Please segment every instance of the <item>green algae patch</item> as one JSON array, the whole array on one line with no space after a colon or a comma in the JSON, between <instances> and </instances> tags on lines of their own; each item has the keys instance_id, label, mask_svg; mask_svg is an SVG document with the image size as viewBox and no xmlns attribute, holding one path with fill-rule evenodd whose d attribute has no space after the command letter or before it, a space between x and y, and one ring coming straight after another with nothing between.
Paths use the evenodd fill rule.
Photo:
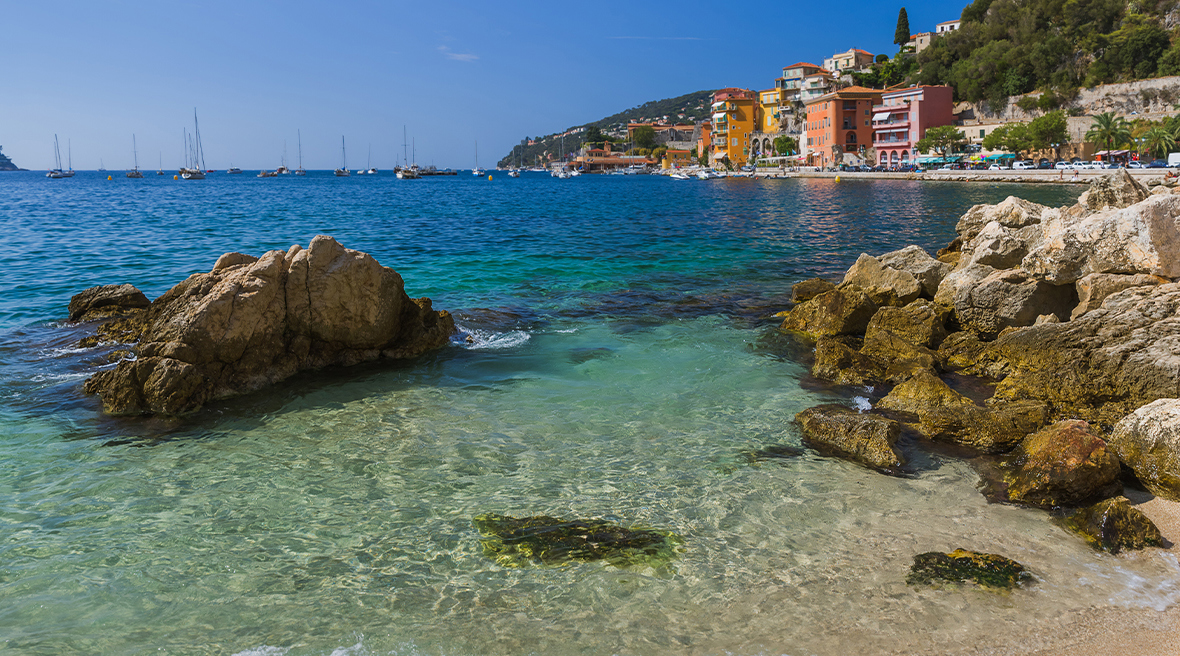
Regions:
<instances>
[{"instance_id":1,"label":"green algae patch","mask_svg":"<svg viewBox=\"0 0 1180 656\"><path fill-rule=\"evenodd\" d=\"M652 529L625 528L603 520L563 520L545 516L518 518L486 513L475 517L472 522L481 535L484 555L505 567L523 567L530 564L553 565L603 560L617 567L644 566L659 566L675 558L683 539L672 532Z\"/></svg>"},{"instance_id":2,"label":"green algae patch","mask_svg":"<svg viewBox=\"0 0 1180 656\"><path fill-rule=\"evenodd\" d=\"M911 585L935 585L939 583L974 583L986 589L999 590L1008 590L1035 582L1035 577L1022 565L1005 557L993 554L985 554L958 549L950 553L931 552L920 554L914 557L914 564L906 581Z\"/></svg>"}]
</instances>

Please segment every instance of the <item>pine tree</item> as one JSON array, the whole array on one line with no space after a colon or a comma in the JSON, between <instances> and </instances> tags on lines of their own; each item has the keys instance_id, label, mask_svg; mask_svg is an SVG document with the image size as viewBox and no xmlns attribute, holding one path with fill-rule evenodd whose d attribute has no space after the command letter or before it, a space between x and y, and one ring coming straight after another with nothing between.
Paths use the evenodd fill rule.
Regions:
<instances>
[{"instance_id":1,"label":"pine tree","mask_svg":"<svg viewBox=\"0 0 1180 656\"><path fill-rule=\"evenodd\" d=\"M894 43L899 46L903 46L910 41L911 34L906 10L903 6L899 12L895 34Z\"/></svg>"}]
</instances>

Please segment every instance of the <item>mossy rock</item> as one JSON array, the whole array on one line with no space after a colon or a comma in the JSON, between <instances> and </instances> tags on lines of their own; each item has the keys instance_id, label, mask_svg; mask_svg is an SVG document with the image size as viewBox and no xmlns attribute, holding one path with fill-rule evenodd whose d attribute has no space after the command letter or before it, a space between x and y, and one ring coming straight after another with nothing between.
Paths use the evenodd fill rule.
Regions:
<instances>
[{"instance_id":1,"label":"mossy rock","mask_svg":"<svg viewBox=\"0 0 1180 656\"><path fill-rule=\"evenodd\" d=\"M815 342L814 361L811 372L814 377L844 385L861 385L886 381L887 373L883 364L874 358L860 352L863 344L859 338L844 336L822 337Z\"/></svg>"},{"instance_id":2,"label":"mossy rock","mask_svg":"<svg viewBox=\"0 0 1180 656\"><path fill-rule=\"evenodd\" d=\"M1089 423L1077 420L1065 420L1050 425L1024 439L1010 456L1000 463L1008 501L1047 508L1058 507L1074 507L1119 494L1122 488L1119 481L1120 467L1118 459L1103 440L1092 432Z\"/></svg>"},{"instance_id":3,"label":"mossy rock","mask_svg":"<svg viewBox=\"0 0 1180 656\"><path fill-rule=\"evenodd\" d=\"M1078 509L1062 517L1058 521L1064 528L1082 537L1094 548L1116 554L1124 549L1139 550L1149 547L1164 547L1164 541L1159 529L1140 511L1131 505L1126 497L1120 496L1102 501L1089 507Z\"/></svg>"},{"instance_id":4,"label":"mossy rock","mask_svg":"<svg viewBox=\"0 0 1180 656\"><path fill-rule=\"evenodd\" d=\"M518 518L487 513L474 517L473 524L482 536L483 554L505 567L523 567L530 564L547 565L560 565L576 562L589 562L602 560L619 567L647 565L658 566L674 558L683 540L673 532L650 529L625 528L604 520L564 520L546 516Z\"/></svg>"},{"instance_id":5,"label":"mossy rock","mask_svg":"<svg viewBox=\"0 0 1180 656\"><path fill-rule=\"evenodd\" d=\"M907 380L921 372L933 372L936 366L937 356L931 349L916 345L899 336L886 332L877 332L865 337L860 354L878 363L883 372L882 379L887 382L896 383Z\"/></svg>"},{"instance_id":6,"label":"mossy rock","mask_svg":"<svg viewBox=\"0 0 1180 656\"><path fill-rule=\"evenodd\" d=\"M912 585L936 585L940 583L974 583L986 589L997 590L1008 590L1035 582L1035 578L1023 565L1000 555L979 553L958 549L950 553L930 552L917 555L906 582Z\"/></svg>"},{"instance_id":7,"label":"mossy rock","mask_svg":"<svg viewBox=\"0 0 1180 656\"><path fill-rule=\"evenodd\" d=\"M896 447L900 432L900 426L898 422L873 413L864 413L838 404L825 404L799 412L795 418L802 428L803 442L825 455L837 457L864 465L886 474L901 475L905 460Z\"/></svg>"},{"instance_id":8,"label":"mossy rock","mask_svg":"<svg viewBox=\"0 0 1180 656\"><path fill-rule=\"evenodd\" d=\"M797 283L792 286L792 302L801 303L809 300L821 294L832 290L836 288L835 284L822 278L817 277Z\"/></svg>"},{"instance_id":9,"label":"mossy rock","mask_svg":"<svg viewBox=\"0 0 1180 656\"><path fill-rule=\"evenodd\" d=\"M746 452L744 455L750 464L755 464L766 461L780 461L794 458L803 455L807 451L797 447L785 445L771 445L764 448Z\"/></svg>"},{"instance_id":10,"label":"mossy rock","mask_svg":"<svg viewBox=\"0 0 1180 656\"><path fill-rule=\"evenodd\" d=\"M928 438L967 446L983 453L997 454L1009 451L1027 436L1039 430L1048 423L1048 407L1043 403L1032 401L1019 401L985 407L965 404L932 408L919 413L919 431Z\"/></svg>"},{"instance_id":11,"label":"mossy rock","mask_svg":"<svg viewBox=\"0 0 1180 656\"><path fill-rule=\"evenodd\" d=\"M845 286L822 293L792 309L781 324L781 329L798 331L815 338L823 336L863 334L870 320L878 309L878 305L864 292L854 287Z\"/></svg>"},{"instance_id":12,"label":"mossy rock","mask_svg":"<svg viewBox=\"0 0 1180 656\"><path fill-rule=\"evenodd\" d=\"M875 406L879 409L912 413L916 415L934 408L965 406L973 406L974 402L950 388L941 378L927 371L921 371L910 379L897 386Z\"/></svg>"}]
</instances>

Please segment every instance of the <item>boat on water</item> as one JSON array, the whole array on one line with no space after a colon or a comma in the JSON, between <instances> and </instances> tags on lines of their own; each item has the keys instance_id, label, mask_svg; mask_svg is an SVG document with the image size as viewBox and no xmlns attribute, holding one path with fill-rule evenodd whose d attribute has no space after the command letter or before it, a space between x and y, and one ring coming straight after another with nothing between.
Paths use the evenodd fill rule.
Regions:
<instances>
[{"instance_id":1,"label":"boat on water","mask_svg":"<svg viewBox=\"0 0 1180 656\"><path fill-rule=\"evenodd\" d=\"M75 177L72 168L72 152L70 156L70 168L64 171L61 166L59 144L57 135L55 133L55 154L56 168L49 171L45 177L56 179Z\"/></svg>"},{"instance_id":2,"label":"boat on water","mask_svg":"<svg viewBox=\"0 0 1180 656\"><path fill-rule=\"evenodd\" d=\"M398 170L396 174L397 178L402 180L417 179L421 178L421 173L417 165L414 165L410 167L404 167Z\"/></svg>"},{"instance_id":3,"label":"boat on water","mask_svg":"<svg viewBox=\"0 0 1180 656\"><path fill-rule=\"evenodd\" d=\"M283 175L290 174L291 170L284 165L282 165L276 169L275 173L278 175Z\"/></svg>"},{"instance_id":4,"label":"boat on water","mask_svg":"<svg viewBox=\"0 0 1180 656\"><path fill-rule=\"evenodd\" d=\"M273 172L262 170L256 177L263 178L271 178L276 177L280 174L277 171Z\"/></svg>"},{"instance_id":5,"label":"boat on water","mask_svg":"<svg viewBox=\"0 0 1180 656\"><path fill-rule=\"evenodd\" d=\"M298 150L299 164L298 168L293 173L298 176L305 176L306 172L302 166L301 145L301 134L297 130L298 142Z\"/></svg>"},{"instance_id":6,"label":"boat on water","mask_svg":"<svg viewBox=\"0 0 1180 656\"><path fill-rule=\"evenodd\" d=\"M335 169L334 174L338 177L349 177L351 174L347 167L346 158L346 153L344 137L342 134L342 167Z\"/></svg>"},{"instance_id":7,"label":"boat on water","mask_svg":"<svg viewBox=\"0 0 1180 656\"><path fill-rule=\"evenodd\" d=\"M227 174L241 174L243 170L237 167L230 166L226 171Z\"/></svg>"},{"instance_id":8,"label":"boat on water","mask_svg":"<svg viewBox=\"0 0 1180 656\"><path fill-rule=\"evenodd\" d=\"M719 178L723 177L716 172L711 169L705 169L697 172L696 177L701 180L721 179Z\"/></svg>"},{"instance_id":9,"label":"boat on water","mask_svg":"<svg viewBox=\"0 0 1180 656\"><path fill-rule=\"evenodd\" d=\"M406 129L403 125L403 156L405 164L396 169L396 177L400 180L407 180L420 179L422 176L422 172L416 163L410 164L409 153L407 149L409 145L407 140ZM416 160L416 146L414 155Z\"/></svg>"},{"instance_id":10,"label":"boat on water","mask_svg":"<svg viewBox=\"0 0 1180 656\"><path fill-rule=\"evenodd\" d=\"M475 145L475 165L472 171L473 176L477 176L478 177L484 175L484 171L479 168L478 161L478 143L476 140Z\"/></svg>"},{"instance_id":11,"label":"boat on water","mask_svg":"<svg viewBox=\"0 0 1180 656\"><path fill-rule=\"evenodd\" d=\"M515 169L510 169L507 174L509 177L518 178L520 177L520 172L519 170L514 168Z\"/></svg>"},{"instance_id":12,"label":"boat on water","mask_svg":"<svg viewBox=\"0 0 1180 656\"><path fill-rule=\"evenodd\" d=\"M159 156L159 167L157 173L156 171L156 175L160 176L165 175L165 173L162 167L162 151Z\"/></svg>"},{"instance_id":13,"label":"boat on water","mask_svg":"<svg viewBox=\"0 0 1180 656\"><path fill-rule=\"evenodd\" d=\"M677 171L668 175L669 178L676 180L688 180L693 179L686 173L681 171Z\"/></svg>"},{"instance_id":14,"label":"boat on water","mask_svg":"<svg viewBox=\"0 0 1180 656\"><path fill-rule=\"evenodd\" d=\"M143 174L139 169L137 155L137 147L135 135L133 133L133 146L134 168L126 173L126 178L141 179L145 176Z\"/></svg>"},{"instance_id":15,"label":"boat on water","mask_svg":"<svg viewBox=\"0 0 1180 656\"><path fill-rule=\"evenodd\" d=\"M107 170L104 165L103 161L100 157L100 167L98 167L97 171L100 172L106 172Z\"/></svg>"},{"instance_id":16,"label":"boat on water","mask_svg":"<svg viewBox=\"0 0 1180 656\"><path fill-rule=\"evenodd\" d=\"M194 107L194 134L191 138L185 132L186 158L186 166L180 169L180 176L186 180L203 180L206 176L206 169L203 154L203 148L200 136L196 110Z\"/></svg>"}]
</instances>

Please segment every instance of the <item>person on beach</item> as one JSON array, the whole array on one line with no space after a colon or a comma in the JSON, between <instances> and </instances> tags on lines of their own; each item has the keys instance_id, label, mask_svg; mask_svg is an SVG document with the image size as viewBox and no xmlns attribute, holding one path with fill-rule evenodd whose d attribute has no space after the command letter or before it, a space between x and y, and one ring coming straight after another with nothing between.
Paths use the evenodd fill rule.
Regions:
<instances>
[{"instance_id":1,"label":"person on beach","mask_svg":"<svg viewBox=\"0 0 1180 656\"><path fill-rule=\"evenodd\" d=\"M1075 169L1072 174L1071 181L1075 181L1079 180L1079 175L1077 170Z\"/></svg>"}]
</instances>

